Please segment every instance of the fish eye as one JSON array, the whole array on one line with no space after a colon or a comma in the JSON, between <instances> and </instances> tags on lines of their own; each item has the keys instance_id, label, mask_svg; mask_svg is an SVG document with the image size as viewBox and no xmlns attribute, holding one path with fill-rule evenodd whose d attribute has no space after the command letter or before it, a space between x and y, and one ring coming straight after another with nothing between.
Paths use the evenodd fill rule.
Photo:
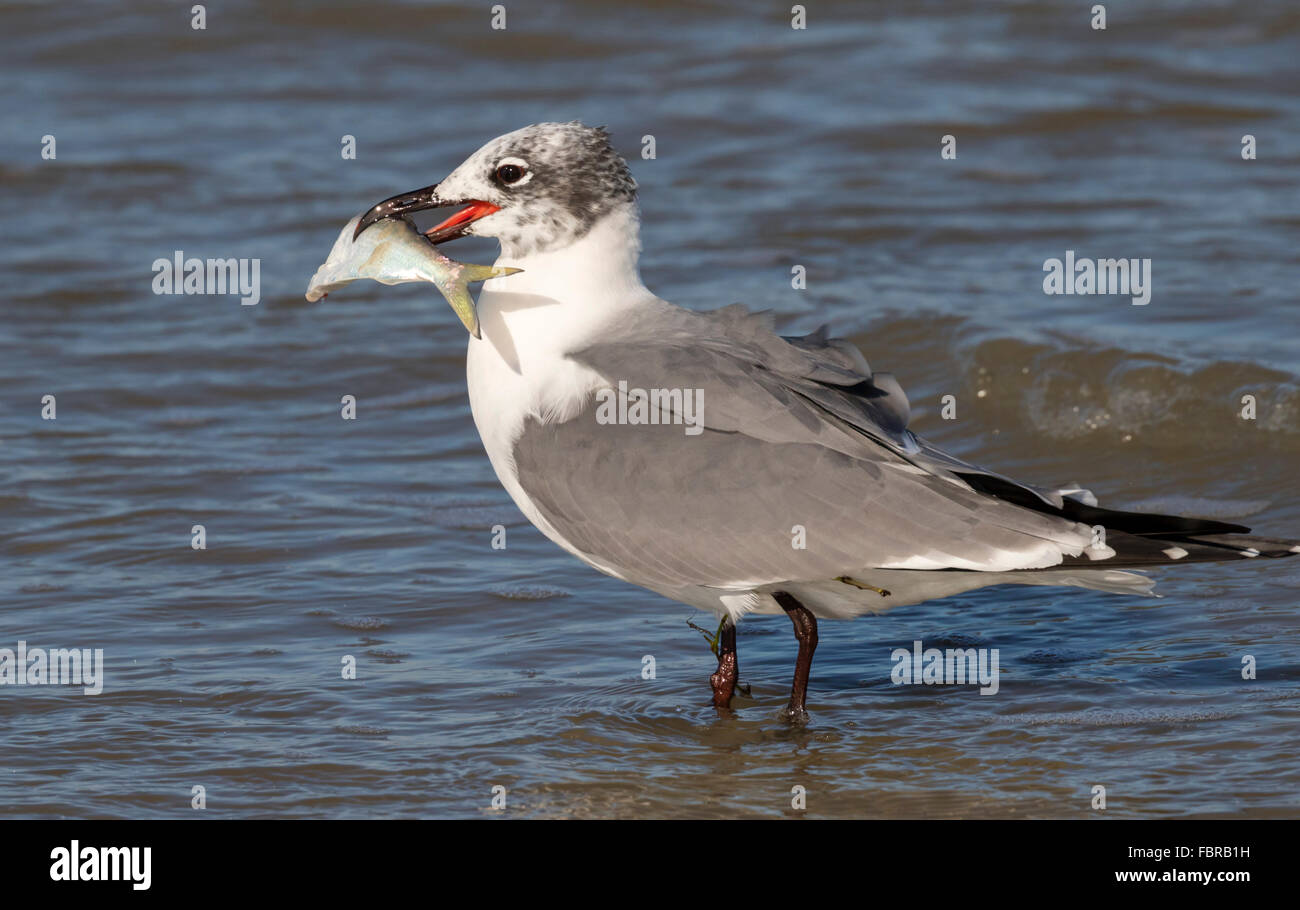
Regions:
<instances>
[{"instance_id":1,"label":"fish eye","mask_svg":"<svg viewBox=\"0 0 1300 910\"><path fill-rule=\"evenodd\" d=\"M495 178L504 185L516 185L526 181L531 175L525 162L516 158L508 158L501 161L495 171Z\"/></svg>"}]
</instances>

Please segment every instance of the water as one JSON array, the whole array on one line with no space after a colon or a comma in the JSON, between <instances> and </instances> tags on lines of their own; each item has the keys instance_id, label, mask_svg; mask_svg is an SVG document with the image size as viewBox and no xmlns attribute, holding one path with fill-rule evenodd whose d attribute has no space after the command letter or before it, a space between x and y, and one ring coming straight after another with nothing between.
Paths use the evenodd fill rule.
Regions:
<instances>
[{"instance_id":1,"label":"water","mask_svg":"<svg viewBox=\"0 0 1300 910\"><path fill-rule=\"evenodd\" d=\"M0 688L0 813L9 816L186 817L197 784L212 816L474 816L488 813L494 785L508 788L508 816L783 816L800 784L811 816L1088 816L1092 786L1108 787L1108 816L1296 815L1300 688L1300 564L1187 566L1163 576L1157 601L1065 589L993 588L852 623L823 622L805 729L780 723L795 647L785 618L758 618L741 626L740 673L754 693L725 718L707 706L712 657L686 620L707 617L587 569L531 529L496 482L470 421L463 378L464 331L432 288L359 285L312 306L301 295L345 219L385 196L436 181L488 138L533 121L576 118L609 125L641 184L646 284L669 299L701 309L741 300L801 332L827 321L909 389L919 430L959 454L1029 480L1087 482L1108 504L1247 519L1261 533L1300 534L1294 465L1300 448L1296 299L1300 14L1288 2L1112 4L1104 33L1075 2L815 4L807 31L791 31L783 7L670 2L639 9L576 1L509 5L507 31L491 31L486 5L209 4L207 31L191 30L187 6L6 4L0 172L5 189L0 394L0 646L103 648L107 682L96 697L59 687ZM918 639L1000 649L1002 681L996 697L962 687L892 686L889 653ZM1153 302L1042 294L1042 263L1066 253L1153 259ZM192 257L260 257L263 300L152 295L151 263L180 249ZM464 240L449 249L464 261L491 261L490 245ZM958 420L939 419L943 394L957 395ZM1244 133L1257 136L1259 160L1239 158ZM57 396L57 421L40 420L41 396ZM808 267L808 290L790 289L792 265ZM1237 416L1246 393L1259 399L1254 423ZM957 136L958 159L940 160L942 135ZM56 136L57 160L40 160L42 135ZM340 397L351 394L360 418L340 420ZM342 135L357 137L357 160L340 158ZM1244 654L1257 658L1258 680L1240 679ZM207 550L190 548L192 525L206 526ZM343 656L357 658L358 680L340 679ZM489 547L495 524L507 527L508 549ZM656 137L656 159L639 158L645 134ZM657 678L641 679L642 656L655 656Z\"/></svg>"}]
</instances>

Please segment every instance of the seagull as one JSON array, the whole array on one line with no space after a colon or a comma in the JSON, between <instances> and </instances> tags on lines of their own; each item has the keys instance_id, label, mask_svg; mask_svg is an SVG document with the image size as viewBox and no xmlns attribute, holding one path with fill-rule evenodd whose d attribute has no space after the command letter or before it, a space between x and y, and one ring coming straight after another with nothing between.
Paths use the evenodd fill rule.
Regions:
<instances>
[{"instance_id":1,"label":"seagull","mask_svg":"<svg viewBox=\"0 0 1300 910\"><path fill-rule=\"evenodd\" d=\"M1249 528L1219 521L1106 509L1082 486L1042 487L1021 483L948 454L909 429L910 403L892 374L873 371L857 347L822 330L797 338L777 335L769 315L736 304L705 312L687 310L655 296L640 280L637 184L604 129L570 122L534 124L491 140L436 184L382 201L359 219L356 234L381 220L452 205L457 211L425 234L434 244L472 235L500 241L498 268L523 270L484 283L477 305L482 336L468 338L467 383L473 418L496 475L525 516L551 541L603 573L715 615L717 669L710 678L713 706L729 709L738 683L737 623L750 614L788 615L798 646L791 696L782 716L794 723L807 722L806 697L820 619L845 619L997 584L1066 585L1125 594L1150 593L1152 581L1131 568L1294 555L1298 543L1248 535Z\"/></svg>"}]
</instances>

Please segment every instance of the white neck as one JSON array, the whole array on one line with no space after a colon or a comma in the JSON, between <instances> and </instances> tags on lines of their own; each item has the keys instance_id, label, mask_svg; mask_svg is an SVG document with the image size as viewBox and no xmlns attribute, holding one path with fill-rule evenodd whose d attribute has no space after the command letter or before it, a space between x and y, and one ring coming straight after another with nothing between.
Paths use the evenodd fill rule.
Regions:
<instances>
[{"instance_id":1,"label":"white neck","mask_svg":"<svg viewBox=\"0 0 1300 910\"><path fill-rule=\"evenodd\" d=\"M599 376L566 356L604 335L603 328L636 308L666 305L643 286L638 272L639 242L638 219L633 205L620 206L600 220L581 239L561 249L516 258L505 248L495 265L522 268L523 272L485 282L477 303L482 339L470 338L467 362L469 393L476 424L495 466L506 453L529 416L545 421L569 419L601 380Z\"/></svg>"},{"instance_id":2,"label":"white neck","mask_svg":"<svg viewBox=\"0 0 1300 910\"><path fill-rule=\"evenodd\" d=\"M531 367L529 361L565 353L593 337L603 323L624 309L654 298L641 282L637 265L640 251L639 222L634 205L620 206L601 219L581 239L561 249L522 256L505 244L495 265L521 268L521 273L485 282L477 304L483 337L514 370L522 372Z\"/></svg>"}]
</instances>

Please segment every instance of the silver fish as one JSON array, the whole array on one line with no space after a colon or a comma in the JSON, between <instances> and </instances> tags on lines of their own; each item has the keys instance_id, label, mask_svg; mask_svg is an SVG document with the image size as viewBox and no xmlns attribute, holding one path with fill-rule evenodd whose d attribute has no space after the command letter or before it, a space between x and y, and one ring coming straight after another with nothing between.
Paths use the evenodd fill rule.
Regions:
<instances>
[{"instance_id":1,"label":"silver fish","mask_svg":"<svg viewBox=\"0 0 1300 910\"><path fill-rule=\"evenodd\" d=\"M315 302L330 292L359 279L368 278L387 285L425 281L435 284L472 336L480 337L479 321L467 284L520 272L515 268L483 266L458 262L443 255L436 246L423 236L408 217L389 218L376 222L354 239L355 230L361 215L350 220L340 233L325 262L311 278L306 295L308 301Z\"/></svg>"}]
</instances>

